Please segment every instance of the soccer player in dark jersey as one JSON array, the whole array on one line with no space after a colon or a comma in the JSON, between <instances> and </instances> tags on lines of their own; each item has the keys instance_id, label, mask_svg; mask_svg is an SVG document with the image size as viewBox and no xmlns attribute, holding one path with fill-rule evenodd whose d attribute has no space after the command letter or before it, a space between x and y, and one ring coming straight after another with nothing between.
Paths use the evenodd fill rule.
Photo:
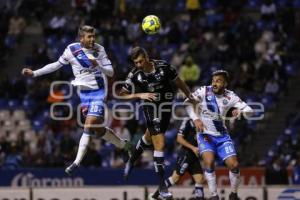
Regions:
<instances>
[{"instance_id":1,"label":"soccer player in dark jersey","mask_svg":"<svg viewBox=\"0 0 300 200\"><path fill-rule=\"evenodd\" d=\"M167 179L165 181L167 187L171 187L177 183L182 175L187 171L192 175L195 183L195 188L194 192L195 200L204 200L203 184L204 180L203 174L200 162L198 145L197 142L197 134L195 126L191 119L184 119L180 127L179 131L177 135L177 141L181 146L178 155L176 167L171 176ZM159 189L152 194L150 194L149 199L154 199L154 200L158 199L159 193Z\"/></svg>"},{"instance_id":2,"label":"soccer player in dark jersey","mask_svg":"<svg viewBox=\"0 0 300 200\"><path fill-rule=\"evenodd\" d=\"M140 47L134 47L131 52L131 58L135 66L126 79L126 83L119 93L123 99L140 99L144 100L143 107L147 125L147 129L142 137L137 144L135 149L133 152L131 157L126 164L124 172L124 178L127 179L129 174L132 169L135 162L141 155L144 149L154 147L154 161L155 171L159 178L159 189L160 197L167 199L172 199L172 195L165 184L164 179L164 153L165 139L164 134L168 127L171 116L172 103L175 93L174 85L178 88L182 90L189 99L196 104L187 85L178 77L176 70L165 61L161 60L154 60L150 59L146 50Z\"/></svg>"}]
</instances>

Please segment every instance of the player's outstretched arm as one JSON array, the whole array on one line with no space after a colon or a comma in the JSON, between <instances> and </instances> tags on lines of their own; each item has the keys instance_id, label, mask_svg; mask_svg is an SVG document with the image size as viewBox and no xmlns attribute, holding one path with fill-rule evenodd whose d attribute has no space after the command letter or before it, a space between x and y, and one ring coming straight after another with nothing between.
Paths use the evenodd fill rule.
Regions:
<instances>
[{"instance_id":1,"label":"player's outstretched arm","mask_svg":"<svg viewBox=\"0 0 300 200\"><path fill-rule=\"evenodd\" d=\"M120 92L118 93L118 97L121 99L127 100L138 99L153 101L155 101L157 98L157 94L153 93L130 93L122 88Z\"/></svg>"},{"instance_id":2,"label":"player's outstretched arm","mask_svg":"<svg viewBox=\"0 0 300 200\"><path fill-rule=\"evenodd\" d=\"M22 75L29 77L33 77L34 73L33 72L30 68L23 68L21 74L22 72Z\"/></svg>"},{"instance_id":3,"label":"player's outstretched arm","mask_svg":"<svg viewBox=\"0 0 300 200\"><path fill-rule=\"evenodd\" d=\"M197 103L192 94L189 88L186 84L186 83L182 81L178 76L175 80L175 83L178 88L183 91L183 92L186 96L191 102L192 103L196 104Z\"/></svg>"},{"instance_id":4,"label":"player's outstretched arm","mask_svg":"<svg viewBox=\"0 0 300 200\"><path fill-rule=\"evenodd\" d=\"M51 63L45 66L44 67L34 71L30 70L32 69L27 68L23 68L22 70L22 74L26 76L33 77L37 77L43 75L48 74L57 70L63 66L63 64L61 64L58 60L57 62Z\"/></svg>"}]
</instances>

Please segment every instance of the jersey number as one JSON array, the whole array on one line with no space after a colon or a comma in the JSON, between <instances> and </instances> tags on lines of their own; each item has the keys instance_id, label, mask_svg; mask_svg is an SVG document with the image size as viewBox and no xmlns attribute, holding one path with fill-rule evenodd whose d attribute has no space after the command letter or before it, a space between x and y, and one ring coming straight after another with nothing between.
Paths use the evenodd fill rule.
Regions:
<instances>
[{"instance_id":1,"label":"jersey number","mask_svg":"<svg viewBox=\"0 0 300 200\"><path fill-rule=\"evenodd\" d=\"M225 149L226 154L234 153L232 152L234 151L232 147L233 146L226 146Z\"/></svg>"},{"instance_id":2,"label":"jersey number","mask_svg":"<svg viewBox=\"0 0 300 200\"><path fill-rule=\"evenodd\" d=\"M93 112L98 112L98 106L96 105L92 105L90 111Z\"/></svg>"}]
</instances>

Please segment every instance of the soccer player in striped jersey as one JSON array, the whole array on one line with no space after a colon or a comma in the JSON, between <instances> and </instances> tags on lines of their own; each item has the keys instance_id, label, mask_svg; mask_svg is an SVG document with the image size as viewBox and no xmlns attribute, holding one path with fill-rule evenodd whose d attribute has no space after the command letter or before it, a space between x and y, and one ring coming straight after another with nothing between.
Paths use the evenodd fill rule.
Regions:
<instances>
[{"instance_id":1,"label":"soccer player in striped jersey","mask_svg":"<svg viewBox=\"0 0 300 200\"><path fill-rule=\"evenodd\" d=\"M232 191L229 197L230 200L237 200L238 198L237 192L239 183L239 165L235 148L231 138L230 137L224 122L224 118L229 110L232 109L232 116L236 117L242 113L247 116L251 116L254 111L232 91L226 89L228 84L229 76L228 72L223 70L217 70L212 75L212 82L210 86L202 86L193 93L194 97L200 102L197 106L188 106L187 111L189 114L199 132L198 137L198 143L200 154L204 162L205 174L212 200L217 200L219 199L217 191L215 169L214 171L215 159L216 156L223 160L226 165L229 169L229 175Z\"/></svg>"},{"instance_id":2,"label":"soccer player in striped jersey","mask_svg":"<svg viewBox=\"0 0 300 200\"><path fill-rule=\"evenodd\" d=\"M107 76L112 77L114 73L112 65L106 54L104 47L96 43L95 42L96 31L94 27L86 25L84 25L78 30L79 42L73 43L67 46L60 58L55 62L47 65L37 70L33 71L29 68L25 68L21 71L23 75L31 77L37 77L56 71L65 65L70 64L75 78L71 83L72 85L77 86L81 100L81 104L85 109L85 117L84 131L81 137L76 158L72 164L66 168L65 173L70 174L79 166L87 150L87 148L92 136L100 137L120 148L125 149L126 153L128 153L130 145L128 141L123 140L116 136L113 130L107 127L103 127L102 124L104 120L104 105L106 100L107 90Z\"/></svg>"}]
</instances>

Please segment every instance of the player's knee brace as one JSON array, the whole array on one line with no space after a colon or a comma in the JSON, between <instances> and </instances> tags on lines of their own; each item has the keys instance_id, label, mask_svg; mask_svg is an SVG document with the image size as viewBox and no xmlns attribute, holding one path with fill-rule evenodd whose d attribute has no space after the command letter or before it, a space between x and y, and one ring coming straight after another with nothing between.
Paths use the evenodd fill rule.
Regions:
<instances>
[{"instance_id":1,"label":"player's knee brace","mask_svg":"<svg viewBox=\"0 0 300 200\"><path fill-rule=\"evenodd\" d=\"M236 167L230 170L232 173L238 174L240 171L238 167Z\"/></svg>"}]
</instances>

